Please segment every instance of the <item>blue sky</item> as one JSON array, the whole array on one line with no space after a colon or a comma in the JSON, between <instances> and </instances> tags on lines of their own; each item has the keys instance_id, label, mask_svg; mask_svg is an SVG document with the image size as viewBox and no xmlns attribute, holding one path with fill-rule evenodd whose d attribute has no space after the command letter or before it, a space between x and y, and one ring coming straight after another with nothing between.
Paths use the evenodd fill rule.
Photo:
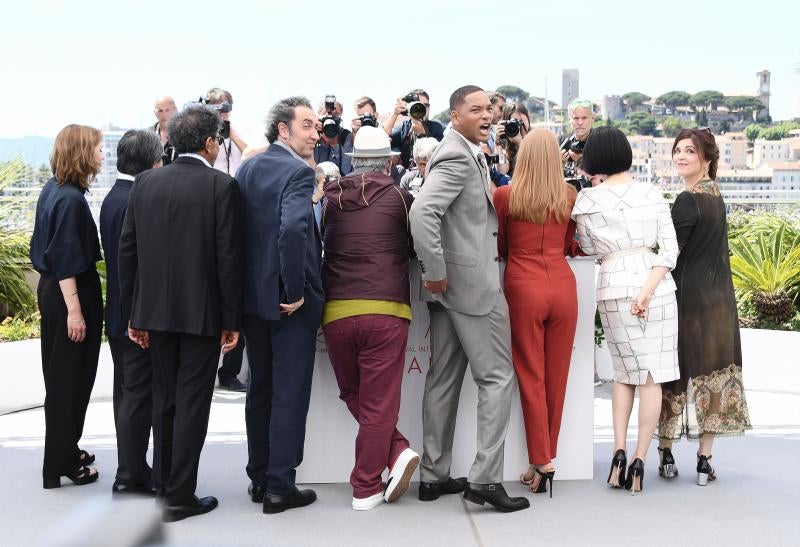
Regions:
<instances>
[{"instance_id":1,"label":"blue sky","mask_svg":"<svg viewBox=\"0 0 800 547\"><path fill-rule=\"evenodd\" d=\"M544 94L546 81L550 98L560 103L562 68L579 68L581 95L597 101L604 95L638 91L654 96L675 89L693 92L712 88L727 94L756 92L756 72L765 68L772 72L772 112L775 120L800 116L800 45L797 28L800 6L795 0L662 3L620 0L551 2L403 1L398 2L302 1L265 2L231 0L226 2L53 0L5 3L0 34L3 118L0 137L52 136L67 123L136 127L153 123L152 102L157 95L171 94L180 106L214 86L226 87L235 95L234 122L258 133L270 104L284 96L302 94L317 103L330 91L344 101L347 117L354 99L367 93L377 101L379 112L389 111L396 97L417 86L429 90L434 113L446 108L450 92L462 84L473 83L488 89L505 84L517 85L536 95Z\"/></svg>"}]
</instances>

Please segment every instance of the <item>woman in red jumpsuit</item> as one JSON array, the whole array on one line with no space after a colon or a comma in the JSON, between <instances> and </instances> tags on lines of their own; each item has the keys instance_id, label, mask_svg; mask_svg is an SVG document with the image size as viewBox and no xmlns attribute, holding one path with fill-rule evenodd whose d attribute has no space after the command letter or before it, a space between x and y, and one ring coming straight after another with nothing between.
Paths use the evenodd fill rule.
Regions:
<instances>
[{"instance_id":1,"label":"woman in red jumpsuit","mask_svg":"<svg viewBox=\"0 0 800 547\"><path fill-rule=\"evenodd\" d=\"M507 261L504 279L505 294L509 305L513 363L518 378L530 467L519 479L535 493L545 492L549 481L551 498L557 445L578 312L575 278L565 258L580 253L574 240L575 224L569 219L577 191L564 181L558 144L555 136L547 129L536 129L526 136L520 147L512 184L496 190L493 198L499 221L498 244L500 256Z\"/></svg>"}]
</instances>

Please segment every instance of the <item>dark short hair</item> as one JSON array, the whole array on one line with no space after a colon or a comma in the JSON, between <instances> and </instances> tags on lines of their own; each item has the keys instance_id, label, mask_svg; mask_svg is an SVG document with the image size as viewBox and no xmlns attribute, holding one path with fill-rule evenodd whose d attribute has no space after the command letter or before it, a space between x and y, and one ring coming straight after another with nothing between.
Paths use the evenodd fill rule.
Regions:
<instances>
[{"instance_id":1,"label":"dark short hair","mask_svg":"<svg viewBox=\"0 0 800 547\"><path fill-rule=\"evenodd\" d=\"M460 106L465 102L466 96L479 91L485 91L478 86L472 85L467 85L459 88L451 94L449 103L451 112L455 111Z\"/></svg>"},{"instance_id":2,"label":"dark short hair","mask_svg":"<svg viewBox=\"0 0 800 547\"><path fill-rule=\"evenodd\" d=\"M592 130L585 144L582 159L582 169L590 175L604 174L610 176L618 173L627 172L632 166L632 152L629 141L623 132L616 128L604 126Z\"/></svg>"},{"instance_id":3,"label":"dark short hair","mask_svg":"<svg viewBox=\"0 0 800 547\"><path fill-rule=\"evenodd\" d=\"M135 176L144 171L151 168L162 158L163 148L160 137L154 132L150 130L128 130L122 137L117 145L117 161L116 166L119 173Z\"/></svg>"},{"instance_id":4,"label":"dark short hair","mask_svg":"<svg viewBox=\"0 0 800 547\"><path fill-rule=\"evenodd\" d=\"M420 88L418 88L411 91L410 94L423 95L430 101L430 97L428 93L424 90Z\"/></svg>"},{"instance_id":5,"label":"dark short hair","mask_svg":"<svg viewBox=\"0 0 800 547\"><path fill-rule=\"evenodd\" d=\"M277 139L279 134L278 129L279 122L288 125L295 119L295 109L300 106L311 109L311 104L306 97L295 96L284 99L275 104L270 110L267 116L266 131L265 136L270 144L274 143Z\"/></svg>"},{"instance_id":6,"label":"dark short hair","mask_svg":"<svg viewBox=\"0 0 800 547\"><path fill-rule=\"evenodd\" d=\"M679 132L674 141L671 152L674 156L675 149L680 141L686 139L691 139L703 162L704 161L709 161L708 175L711 180L716 180L719 156L719 150L714 137L710 130L704 129L684 129Z\"/></svg>"},{"instance_id":7,"label":"dark short hair","mask_svg":"<svg viewBox=\"0 0 800 547\"><path fill-rule=\"evenodd\" d=\"M168 137L178 154L187 153L194 153L203 149L208 138L216 138L221 125L221 119L218 113L213 108L203 105L192 105L179 112L168 123Z\"/></svg>"}]
</instances>

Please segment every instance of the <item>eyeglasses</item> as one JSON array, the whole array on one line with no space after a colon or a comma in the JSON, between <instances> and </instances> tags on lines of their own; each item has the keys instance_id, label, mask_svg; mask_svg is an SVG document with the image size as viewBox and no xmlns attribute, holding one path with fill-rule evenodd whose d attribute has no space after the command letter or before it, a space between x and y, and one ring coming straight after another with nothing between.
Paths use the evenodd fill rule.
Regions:
<instances>
[{"instance_id":1,"label":"eyeglasses","mask_svg":"<svg viewBox=\"0 0 800 547\"><path fill-rule=\"evenodd\" d=\"M699 126L695 128L695 130L700 131L704 131L708 133L713 135L712 131L711 131L710 127L704 126Z\"/></svg>"},{"instance_id":2,"label":"eyeglasses","mask_svg":"<svg viewBox=\"0 0 800 547\"><path fill-rule=\"evenodd\" d=\"M577 108L591 108L593 103L589 100L582 100L576 99L569 103L568 108L569 110L573 110Z\"/></svg>"}]
</instances>

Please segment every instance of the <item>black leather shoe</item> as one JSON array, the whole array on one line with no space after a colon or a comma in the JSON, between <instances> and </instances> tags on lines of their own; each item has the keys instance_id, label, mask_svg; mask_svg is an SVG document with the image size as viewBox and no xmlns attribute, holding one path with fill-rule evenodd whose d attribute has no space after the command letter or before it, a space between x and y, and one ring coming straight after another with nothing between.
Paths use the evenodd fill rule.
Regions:
<instances>
[{"instance_id":1,"label":"black leather shoe","mask_svg":"<svg viewBox=\"0 0 800 547\"><path fill-rule=\"evenodd\" d=\"M248 494L250 495L252 502L257 503L263 503L264 498L266 490L265 486L259 485L255 485L252 481L248 487Z\"/></svg>"},{"instance_id":2,"label":"black leather shoe","mask_svg":"<svg viewBox=\"0 0 800 547\"><path fill-rule=\"evenodd\" d=\"M419 500L424 501L433 501L439 498L440 495L463 493L467 484L467 477L461 477L456 479L450 478L443 482L429 482L421 481L419 487Z\"/></svg>"},{"instance_id":3,"label":"black leather shoe","mask_svg":"<svg viewBox=\"0 0 800 547\"><path fill-rule=\"evenodd\" d=\"M528 499L524 497L509 497L505 491L502 483L488 484L481 484L467 483L464 495L465 500L481 505L487 502L502 512L512 512L524 509L529 508L530 504Z\"/></svg>"},{"instance_id":4,"label":"black leather shoe","mask_svg":"<svg viewBox=\"0 0 800 547\"><path fill-rule=\"evenodd\" d=\"M317 498L316 494L312 489L300 490L295 487L293 491L287 494L277 494L266 492L263 499L263 513L268 514L280 513L288 509L302 507L306 506L314 502Z\"/></svg>"},{"instance_id":5,"label":"black leather shoe","mask_svg":"<svg viewBox=\"0 0 800 547\"><path fill-rule=\"evenodd\" d=\"M162 522L175 522L186 518L203 514L210 512L218 506L218 501L215 497L210 496L199 499L194 495L193 502L186 505L164 505L162 512Z\"/></svg>"},{"instance_id":6,"label":"black leather shoe","mask_svg":"<svg viewBox=\"0 0 800 547\"><path fill-rule=\"evenodd\" d=\"M156 493L155 487L149 483L142 483L134 485L130 485L119 481L115 481L112 486L112 493L114 496L121 495L133 495L155 497Z\"/></svg>"},{"instance_id":7,"label":"black leather shoe","mask_svg":"<svg viewBox=\"0 0 800 547\"><path fill-rule=\"evenodd\" d=\"M219 380L219 389L221 389L236 392L246 392L247 388L245 384L241 382L238 378L235 377L231 379Z\"/></svg>"}]
</instances>

